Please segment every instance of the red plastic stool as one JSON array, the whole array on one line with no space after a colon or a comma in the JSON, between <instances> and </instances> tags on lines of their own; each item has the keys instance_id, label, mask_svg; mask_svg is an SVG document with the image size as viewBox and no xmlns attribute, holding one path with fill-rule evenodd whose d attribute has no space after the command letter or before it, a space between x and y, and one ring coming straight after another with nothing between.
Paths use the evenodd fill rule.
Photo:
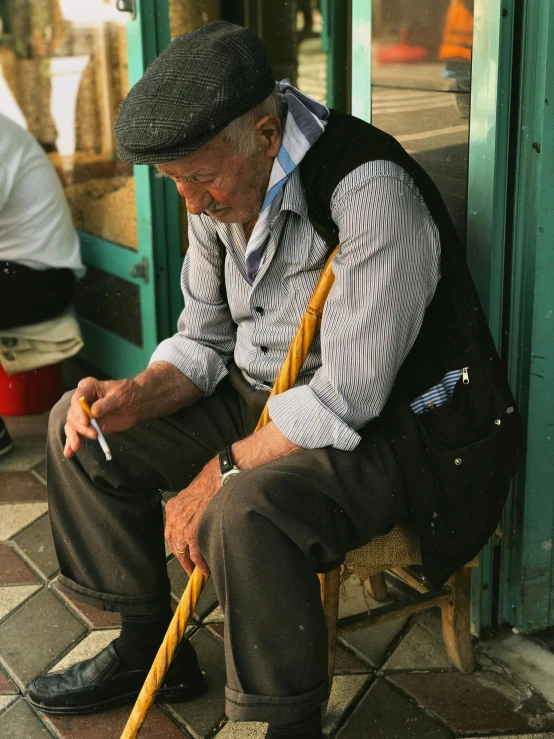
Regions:
<instances>
[{"instance_id":1,"label":"red plastic stool","mask_svg":"<svg viewBox=\"0 0 554 739\"><path fill-rule=\"evenodd\" d=\"M0 415L25 415L43 412L52 408L62 395L62 383L61 362L30 371L8 375L0 365Z\"/></svg>"},{"instance_id":2,"label":"red plastic stool","mask_svg":"<svg viewBox=\"0 0 554 739\"><path fill-rule=\"evenodd\" d=\"M411 45L409 41L409 34L407 29L402 29L400 36L400 44L382 47L377 56L377 61L381 64L397 64L401 63L408 64L415 64L423 62L427 60L430 53L427 48L419 46Z\"/></svg>"}]
</instances>

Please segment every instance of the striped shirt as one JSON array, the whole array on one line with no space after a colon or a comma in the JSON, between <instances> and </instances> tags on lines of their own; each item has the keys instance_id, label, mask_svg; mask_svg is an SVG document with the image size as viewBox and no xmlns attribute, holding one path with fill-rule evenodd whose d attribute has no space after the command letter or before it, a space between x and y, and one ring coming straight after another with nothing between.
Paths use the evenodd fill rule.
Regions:
<instances>
[{"instance_id":1,"label":"striped shirt","mask_svg":"<svg viewBox=\"0 0 554 739\"><path fill-rule=\"evenodd\" d=\"M404 169L391 162L379 160L362 165L342 179L331 196L331 214L338 227L341 247L333 262L334 282L325 305L320 334L316 337L295 387L273 398L269 404L270 418L290 441L303 448L333 447L352 451L361 440L357 431L380 414L390 393L397 372L415 340L440 277L440 244L438 231L415 184ZM175 366L208 396L227 373L227 365L231 357L253 387L269 390L276 377L325 263L328 248L311 224L297 168L285 186L280 210L272 220L265 255L252 287L246 279L245 254L246 244L242 225L219 223L207 215L189 216L189 245L181 277L185 305L178 322L178 333L159 344L150 361L167 361ZM218 242L218 235L226 249L225 264ZM222 298L221 279L224 269L226 298Z\"/></svg>"}]
</instances>

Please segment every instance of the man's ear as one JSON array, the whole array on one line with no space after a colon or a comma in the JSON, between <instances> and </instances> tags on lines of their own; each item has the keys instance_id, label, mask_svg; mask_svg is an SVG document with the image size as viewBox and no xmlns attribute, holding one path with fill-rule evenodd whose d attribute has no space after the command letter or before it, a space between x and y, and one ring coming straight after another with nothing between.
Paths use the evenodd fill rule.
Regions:
<instances>
[{"instance_id":1,"label":"man's ear","mask_svg":"<svg viewBox=\"0 0 554 739\"><path fill-rule=\"evenodd\" d=\"M266 150L266 154L271 157L275 157L279 150L281 143L281 123L278 117L271 115L267 115L259 120L255 126L255 130L260 143Z\"/></svg>"}]
</instances>

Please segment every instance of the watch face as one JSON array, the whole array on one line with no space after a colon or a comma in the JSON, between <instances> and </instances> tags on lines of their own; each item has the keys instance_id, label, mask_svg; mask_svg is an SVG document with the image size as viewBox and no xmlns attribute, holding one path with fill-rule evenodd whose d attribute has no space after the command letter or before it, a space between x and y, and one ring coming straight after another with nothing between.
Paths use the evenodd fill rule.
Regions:
<instances>
[{"instance_id":1,"label":"watch face","mask_svg":"<svg viewBox=\"0 0 554 739\"><path fill-rule=\"evenodd\" d=\"M221 483L222 485L226 483L231 477L235 475L240 474L240 470L236 468L234 468L230 470L221 475Z\"/></svg>"}]
</instances>

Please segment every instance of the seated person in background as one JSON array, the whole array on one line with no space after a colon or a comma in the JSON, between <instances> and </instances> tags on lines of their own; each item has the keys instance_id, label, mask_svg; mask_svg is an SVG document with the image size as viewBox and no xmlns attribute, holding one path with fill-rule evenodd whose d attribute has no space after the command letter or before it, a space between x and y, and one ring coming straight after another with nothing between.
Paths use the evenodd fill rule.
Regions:
<instances>
[{"instance_id":1,"label":"seated person in background","mask_svg":"<svg viewBox=\"0 0 554 739\"><path fill-rule=\"evenodd\" d=\"M60 314L73 300L75 279L82 276L85 270L81 261L78 236L71 219L71 215L58 177L44 152L32 135L8 118L0 114L0 329L9 329L48 320ZM12 450L12 443L5 425L0 417L0 456Z\"/></svg>"},{"instance_id":2,"label":"seated person in background","mask_svg":"<svg viewBox=\"0 0 554 739\"><path fill-rule=\"evenodd\" d=\"M41 322L57 316L72 302L76 278L85 274L80 255L78 235L72 223L70 211L57 175L44 152L34 137L8 118L0 114L0 330Z\"/></svg>"}]
</instances>

